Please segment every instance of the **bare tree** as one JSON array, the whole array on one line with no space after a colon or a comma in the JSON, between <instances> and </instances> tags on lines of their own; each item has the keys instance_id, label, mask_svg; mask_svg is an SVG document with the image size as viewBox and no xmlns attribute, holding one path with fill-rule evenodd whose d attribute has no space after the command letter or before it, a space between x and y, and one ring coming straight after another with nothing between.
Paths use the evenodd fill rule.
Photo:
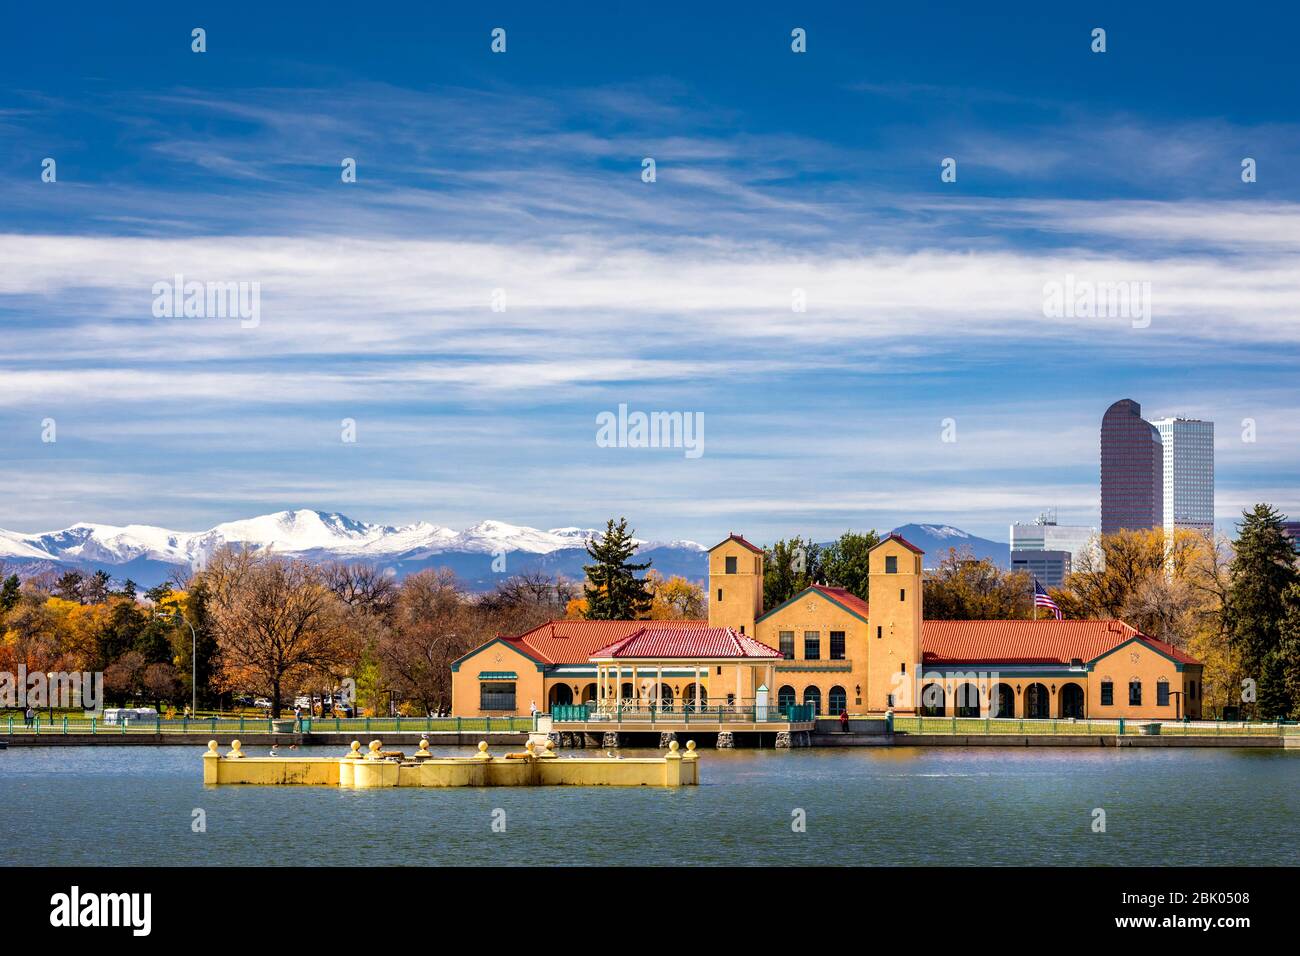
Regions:
<instances>
[{"instance_id":1,"label":"bare tree","mask_svg":"<svg viewBox=\"0 0 1300 956\"><path fill-rule=\"evenodd\" d=\"M403 696L420 701L427 714L451 704L450 664L476 644L478 635L471 608L453 572L447 569L430 569L411 575L404 580L395 606L393 626L381 637L379 649L385 672Z\"/></svg>"},{"instance_id":2,"label":"bare tree","mask_svg":"<svg viewBox=\"0 0 1300 956\"><path fill-rule=\"evenodd\" d=\"M260 552L221 550L213 555L202 575L208 590L212 629L220 651L221 679L228 688L247 687L268 694L272 703L272 717L279 717L285 689L297 686L312 673L334 665L347 658L346 624L340 603L317 566Z\"/></svg>"}]
</instances>

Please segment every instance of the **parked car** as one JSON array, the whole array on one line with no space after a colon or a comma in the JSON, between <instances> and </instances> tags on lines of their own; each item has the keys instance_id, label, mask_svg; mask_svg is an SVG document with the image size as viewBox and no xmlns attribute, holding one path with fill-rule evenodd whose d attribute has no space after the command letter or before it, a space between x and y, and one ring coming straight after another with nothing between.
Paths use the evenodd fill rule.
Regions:
<instances>
[{"instance_id":1,"label":"parked car","mask_svg":"<svg viewBox=\"0 0 1300 956\"><path fill-rule=\"evenodd\" d=\"M255 707L268 710L272 708L272 703L269 699L262 697L257 697L254 702Z\"/></svg>"}]
</instances>

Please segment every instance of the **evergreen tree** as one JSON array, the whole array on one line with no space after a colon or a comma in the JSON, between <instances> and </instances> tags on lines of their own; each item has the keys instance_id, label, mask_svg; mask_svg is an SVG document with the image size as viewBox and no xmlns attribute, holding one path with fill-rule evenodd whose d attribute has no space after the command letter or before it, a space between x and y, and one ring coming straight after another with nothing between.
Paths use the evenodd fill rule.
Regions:
<instances>
[{"instance_id":1,"label":"evergreen tree","mask_svg":"<svg viewBox=\"0 0 1300 956\"><path fill-rule=\"evenodd\" d=\"M83 583L82 590L82 598L86 604L102 604L109 598L111 578L109 574L101 569L97 569L90 578Z\"/></svg>"},{"instance_id":2,"label":"evergreen tree","mask_svg":"<svg viewBox=\"0 0 1300 956\"><path fill-rule=\"evenodd\" d=\"M1284 594L1300 580L1296 567L1296 553L1293 543L1283 532L1283 517L1269 505L1261 504L1244 513L1231 570L1232 581L1227 598L1228 639L1231 647L1241 655L1243 673L1256 681L1258 714L1266 718L1286 716L1294 710L1295 704L1287 688L1295 685L1297 661L1283 646L1283 624L1288 609Z\"/></svg>"},{"instance_id":3,"label":"evergreen tree","mask_svg":"<svg viewBox=\"0 0 1300 956\"><path fill-rule=\"evenodd\" d=\"M788 540L779 540L772 547L765 549L764 578L764 607L770 609L779 605L812 584L826 582L822 566L822 550L818 544L798 536Z\"/></svg>"},{"instance_id":4,"label":"evergreen tree","mask_svg":"<svg viewBox=\"0 0 1300 956\"><path fill-rule=\"evenodd\" d=\"M874 530L864 533L846 532L820 554L820 560L826 583L830 585L844 588L865 601L869 600L869 551L879 543L879 535Z\"/></svg>"},{"instance_id":5,"label":"evergreen tree","mask_svg":"<svg viewBox=\"0 0 1300 956\"><path fill-rule=\"evenodd\" d=\"M3 585L0 589L0 613L7 612L17 604L21 596L20 582L16 572L4 579Z\"/></svg>"},{"instance_id":6,"label":"evergreen tree","mask_svg":"<svg viewBox=\"0 0 1300 956\"><path fill-rule=\"evenodd\" d=\"M58 578L53 590L54 596L77 603L82 603L82 594L84 583L84 578L80 572L74 570L66 572Z\"/></svg>"},{"instance_id":7,"label":"evergreen tree","mask_svg":"<svg viewBox=\"0 0 1300 956\"><path fill-rule=\"evenodd\" d=\"M628 530L626 518L620 518L617 526L611 518L602 537L587 544L587 551L594 563L584 566L588 584L583 588L587 603L585 618L596 620L628 620L642 617L650 611L653 598L643 581L634 575L651 567L650 561L641 564L631 563L630 559L635 552L632 532Z\"/></svg>"}]
</instances>

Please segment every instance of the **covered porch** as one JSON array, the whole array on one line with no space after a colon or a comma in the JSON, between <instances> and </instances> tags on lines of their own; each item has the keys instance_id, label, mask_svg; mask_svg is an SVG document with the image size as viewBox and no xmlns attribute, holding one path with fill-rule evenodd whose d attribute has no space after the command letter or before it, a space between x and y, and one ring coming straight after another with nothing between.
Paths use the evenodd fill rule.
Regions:
<instances>
[{"instance_id":1,"label":"covered porch","mask_svg":"<svg viewBox=\"0 0 1300 956\"><path fill-rule=\"evenodd\" d=\"M775 663L783 658L778 651L727 628L710 628L692 635L649 625L645 629L591 654L596 676L594 699L577 705L551 707L554 724L575 730L605 731L654 729L663 732L679 730L775 731L812 728L812 706L792 704L779 705L774 693Z\"/></svg>"}]
</instances>

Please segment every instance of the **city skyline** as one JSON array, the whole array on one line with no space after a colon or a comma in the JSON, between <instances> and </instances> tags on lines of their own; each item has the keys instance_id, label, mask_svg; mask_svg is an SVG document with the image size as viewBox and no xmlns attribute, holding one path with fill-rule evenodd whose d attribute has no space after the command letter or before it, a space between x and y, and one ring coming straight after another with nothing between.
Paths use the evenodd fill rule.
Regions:
<instances>
[{"instance_id":1,"label":"city skyline","mask_svg":"<svg viewBox=\"0 0 1300 956\"><path fill-rule=\"evenodd\" d=\"M0 67L7 92L0 106L0 291L1 528L34 533L82 521L191 529L301 507L398 525L423 520L461 528L489 519L542 528L592 525L625 513L644 537L712 539L736 527L759 539L943 521L992 540L1051 505L1066 524L1098 525L1096 417L1118 395L1139 395L1149 414L1216 420L1216 522L1222 531L1257 500L1300 513L1300 410L1292 378L1300 349L1300 189L1286 173L1300 136L1286 95L1291 59L1284 32L1235 23L1217 35L1225 50L1251 49L1250 70L1206 74L1176 50L1201 39L1197 26L1138 9L1101 10L1112 42L1105 55L1090 52L1089 24L1026 4L1022 23L995 27L966 12L748 10L738 23L718 9L652 17L634 29L593 25L580 13L506 5L492 12L411 10L398 33L321 36L304 46L296 18L280 10L204 12L208 50L191 52L191 18L161 8L131 21L95 10L69 39L55 9L22 8ZM623 407L702 421L702 453L598 442L599 420ZM190 317L171 308L185 282L258 283L258 320ZM1142 296L1137 316L1049 310L1048 287L1095 290L1131 282ZM492 54L490 30L509 30L508 52ZM791 51L792 28L807 30L807 53ZM1256 182L1242 182L1243 157L1259 163ZM57 162L57 180L42 182L44 159ZM956 160L956 182L942 180L944 159Z\"/></svg>"}]
</instances>

